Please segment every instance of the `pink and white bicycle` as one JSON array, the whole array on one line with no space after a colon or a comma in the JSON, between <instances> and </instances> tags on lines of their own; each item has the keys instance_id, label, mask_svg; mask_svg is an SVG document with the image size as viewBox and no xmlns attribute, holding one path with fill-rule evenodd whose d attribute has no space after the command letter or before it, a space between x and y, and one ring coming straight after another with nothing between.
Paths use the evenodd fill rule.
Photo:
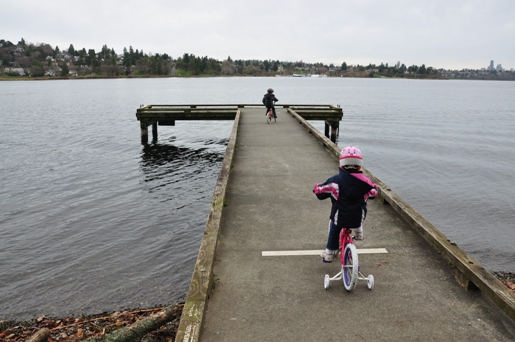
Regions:
<instances>
[{"instance_id":1,"label":"pink and white bicycle","mask_svg":"<svg viewBox=\"0 0 515 342\"><path fill-rule=\"evenodd\" d=\"M274 117L272 108L270 108L267 113L267 122L269 125L272 121L275 122L276 122L276 118Z\"/></svg>"},{"instance_id":2,"label":"pink and white bicycle","mask_svg":"<svg viewBox=\"0 0 515 342\"><path fill-rule=\"evenodd\" d=\"M371 290L374 286L374 278L372 274L365 277L361 274L357 250L350 234L352 230L345 228L343 228L340 233L339 238L339 257L342 265L342 269L339 273L332 277L326 274L324 280L324 289L329 289L331 281L342 280L346 290L350 292L355 288L358 280L366 280L368 288Z\"/></svg>"},{"instance_id":3,"label":"pink and white bicycle","mask_svg":"<svg viewBox=\"0 0 515 342\"><path fill-rule=\"evenodd\" d=\"M273 109L271 106L267 112L267 122L269 125L272 121L273 119L273 122L276 122L276 115L275 117ZM274 105L275 107L275 103L274 101Z\"/></svg>"}]
</instances>

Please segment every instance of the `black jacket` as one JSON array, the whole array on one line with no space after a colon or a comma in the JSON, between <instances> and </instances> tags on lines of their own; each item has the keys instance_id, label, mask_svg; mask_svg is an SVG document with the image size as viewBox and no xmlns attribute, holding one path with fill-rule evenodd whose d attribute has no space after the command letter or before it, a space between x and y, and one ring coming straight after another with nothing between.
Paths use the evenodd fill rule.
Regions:
<instances>
[{"instance_id":1,"label":"black jacket","mask_svg":"<svg viewBox=\"0 0 515 342\"><path fill-rule=\"evenodd\" d=\"M323 183L315 185L314 191L318 199L322 200L330 197L332 201L332 208L330 218L335 223L337 227L356 228L360 226L362 221L366 215L366 201L368 197L373 198L377 194L376 185L367 178L363 176L359 178L354 176L347 171L340 168L338 174L329 178Z\"/></svg>"},{"instance_id":2,"label":"black jacket","mask_svg":"<svg viewBox=\"0 0 515 342\"><path fill-rule=\"evenodd\" d=\"M262 101L264 105L268 108L270 108L274 106L274 102L278 102L278 100L273 93L268 93L266 94L265 94Z\"/></svg>"}]
</instances>

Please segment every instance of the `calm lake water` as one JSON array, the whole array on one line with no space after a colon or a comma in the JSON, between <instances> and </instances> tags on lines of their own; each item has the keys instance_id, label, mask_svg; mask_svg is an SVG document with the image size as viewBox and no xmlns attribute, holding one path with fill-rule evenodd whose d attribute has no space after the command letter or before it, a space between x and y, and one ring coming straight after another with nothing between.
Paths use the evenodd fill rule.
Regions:
<instances>
[{"instance_id":1,"label":"calm lake water","mask_svg":"<svg viewBox=\"0 0 515 342\"><path fill-rule=\"evenodd\" d=\"M259 103L267 88L273 87L281 103L341 105L345 113L340 130L339 145L358 145L365 155L365 166L438 228L490 271L515 272L515 201L513 196L515 148L515 82L318 78L195 78L83 80L0 82L0 178L0 320L25 319L40 315L52 316L75 315L170 303L184 298L188 287L218 174L233 122L178 122L176 127L160 127L158 142L145 147L141 143L135 112L141 104L238 103ZM323 123L317 122L316 127L323 131Z\"/></svg>"}]
</instances>

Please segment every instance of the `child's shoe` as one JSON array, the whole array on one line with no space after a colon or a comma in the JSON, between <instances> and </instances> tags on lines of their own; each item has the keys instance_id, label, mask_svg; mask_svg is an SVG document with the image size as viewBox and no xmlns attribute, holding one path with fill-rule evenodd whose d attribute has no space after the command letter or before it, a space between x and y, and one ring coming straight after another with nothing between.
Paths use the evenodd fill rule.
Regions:
<instances>
[{"instance_id":1,"label":"child's shoe","mask_svg":"<svg viewBox=\"0 0 515 342\"><path fill-rule=\"evenodd\" d=\"M322 261L325 263L331 263L334 259L334 257L338 254L338 250L334 251L333 251L326 249L321 253Z\"/></svg>"},{"instance_id":2,"label":"child's shoe","mask_svg":"<svg viewBox=\"0 0 515 342\"><path fill-rule=\"evenodd\" d=\"M364 240L364 237L363 232L360 232L354 231L354 240Z\"/></svg>"}]
</instances>

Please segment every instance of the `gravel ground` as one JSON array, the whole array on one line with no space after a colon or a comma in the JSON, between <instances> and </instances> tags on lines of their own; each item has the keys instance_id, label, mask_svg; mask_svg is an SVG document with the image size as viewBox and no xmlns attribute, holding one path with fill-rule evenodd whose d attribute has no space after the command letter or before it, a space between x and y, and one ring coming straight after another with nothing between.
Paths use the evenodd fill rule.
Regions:
<instances>
[{"instance_id":1,"label":"gravel ground","mask_svg":"<svg viewBox=\"0 0 515 342\"><path fill-rule=\"evenodd\" d=\"M505 285L510 289L515 292L515 273L505 272L494 272L493 274Z\"/></svg>"}]
</instances>

